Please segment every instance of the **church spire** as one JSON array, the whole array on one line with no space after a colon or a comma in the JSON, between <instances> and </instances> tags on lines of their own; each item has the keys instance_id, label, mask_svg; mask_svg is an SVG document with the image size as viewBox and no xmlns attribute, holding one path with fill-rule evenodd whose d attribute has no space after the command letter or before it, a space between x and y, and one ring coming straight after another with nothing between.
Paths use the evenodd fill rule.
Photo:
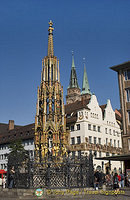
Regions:
<instances>
[{"instance_id":1,"label":"church spire","mask_svg":"<svg viewBox=\"0 0 130 200\"><path fill-rule=\"evenodd\" d=\"M54 56L53 45L53 32L54 28L52 26L53 24L51 20L50 20L49 24L48 35L48 57L53 57Z\"/></svg>"},{"instance_id":2,"label":"church spire","mask_svg":"<svg viewBox=\"0 0 130 200\"><path fill-rule=\"evenodd\" d=\"M72 51L72 65L71 70L70 81L68 89L69 88L79 88L77 77L76 72L74 61L74 55Z\"/></svg>"},{"instance_id":3,"label":"church spire","mask_svg":"<svg viewBox=\"0 0 130 200\"><path fill-rule=\"evenodd\" d=\"M90 90L87 76L85 62L85 58L84 60L84 73L83 77L82 90L81 94L83 95L84 94L91 94Z\"/></svg>"}]
</instances>

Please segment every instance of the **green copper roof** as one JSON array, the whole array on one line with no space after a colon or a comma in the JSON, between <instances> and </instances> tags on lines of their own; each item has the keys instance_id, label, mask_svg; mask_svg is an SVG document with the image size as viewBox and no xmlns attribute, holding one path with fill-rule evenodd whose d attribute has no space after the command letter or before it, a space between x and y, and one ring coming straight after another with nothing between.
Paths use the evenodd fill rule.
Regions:
<instances>
[{"instance_id":1,"label":"green copper roof","mask_svg":"<svg viewBox=\"0 0 130 200\"><path fill-rule=\"evenodd\" d=\"M87 76L85 62L84 65L84 72L83 79L82 90L81 94L91 94L90 90Z\"/></svg>"},{"instance_id":2,"label":"green copper roof","mask_svg":"<svg viewBox=\"0 0 130 200\"><path fill-rule=\"evenodd\" d=\"M74 56L72 52L72 65L71 70L70 81L68 89L69 88L79 88L77 77L76 72L74 61Z\"/></svg>"}]
</instances>

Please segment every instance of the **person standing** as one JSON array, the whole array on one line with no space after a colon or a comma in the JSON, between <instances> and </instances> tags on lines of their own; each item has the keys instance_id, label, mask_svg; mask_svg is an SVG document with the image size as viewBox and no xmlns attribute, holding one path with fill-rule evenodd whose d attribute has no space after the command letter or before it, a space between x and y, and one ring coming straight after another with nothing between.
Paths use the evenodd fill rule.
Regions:
<instances>
[{"instance_id":1,"label":"person standing","mask_svg":"<svg viewBox=\"0 0 130 200\"><path fill-rule=\"evenodd\" d=\"M13 188L14 184L14 177L15 173L14 166L13 166L10 171L9 178L9 189Z\"/></svg>"},{"instance_id":2,"label":"person standing","mask_svg":"<svg viewBox=\"0 0 130 200\"><path fill-rule=\"evenodd\" d=\"M120 175L121 179L120 182L121 188L124 188L124 175L121 171Z\"/></svg>"},{"instance_id":3,"label":"person standing","mask_svg":"<svg viewBox=\"0 0 130 200\"><path fill-rule=\"evenodd\" d=\"M98 170L96 170L94 174L94 186L95 190L98 190L99 188L100 175Z\"/></svg>"},{"instance_id":4,"label":"person standing","mask_svg":"<svg viewBox=\"0 0 130 200\"><path fill-rule=\"evenodd\" d=\"M113 187L115 190L115 194L116 196L119 191L119 183L118 174L116 172L113 177Z\"/></svg>"},{"instance_id":5,"label":"person standing","mask_svg":"<svg viewBox=\"0 0 130 200\"><path fill-rule=\"evenodd\" d=\"M2 183L3 188L7 187L6 186L6 180L5 176L3 176Z\"/></svg>"}]
</instances>

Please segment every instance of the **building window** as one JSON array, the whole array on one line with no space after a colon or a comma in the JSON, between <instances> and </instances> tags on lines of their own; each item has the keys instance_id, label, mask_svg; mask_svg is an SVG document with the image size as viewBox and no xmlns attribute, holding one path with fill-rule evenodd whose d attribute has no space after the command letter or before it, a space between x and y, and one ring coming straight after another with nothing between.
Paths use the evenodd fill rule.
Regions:
<instances>
[{"instance_id":1,"label":"building window","mask_svg":"<svg viewBox=\"0 0 130 200\"><path fill-rule=\"evenodd\" d=\"M120 146L120 141L118 139L118 149Z\"/></svg>"},{"instance_id":2,"label":"building window","mask_svg":"<svg viewBox=\"0 0 130 200\"><path fill-rule=\"evenodd\" d=\"M77 124L77 130L80 130L80 124Z\"/></svg>"},{"instance_id":3,"label":"building window","mask_svg":"<svg viewBox=\"0 0 130 200\"><path fill-rule=\"evenodd\" d=\"M130 80L130 70L126 70L124 73L125 79L126 80Z\"/></svg>"},{"instance_id":4,"label":"building window","mask_svg":"<svg viewBox=\"0 0 130 200\"><path fill-rule=\"evenodd\" d=\"M106 156L109 156L109 152L106 152Z\"/></svg>"},{"instance_id":5,"label":"building window","mask_svg":"<svg viewBox=\"0 0 130 200\"><path fill-rule=\"evenodd\" d=\"M74 125L71 126L71 131L74 131Z\"/></svg>"},{"instance_id":6,"label":"building window","mask_svg":"<svg viewBox=\"0 0 130 200\"><path fill-rule=\"evenodd\" d=\"M130 152L130 139L128 139L128 148Z\"/></svg>"},{"instance_id":7,"label":"building window","mask_svg":"<svg viewBox=\"0 0 130 200\"><path fill-rule=\"evenodd\" d=\"M89 144L93 143L92 142L92 136L89 136Z\"/></svg>"},{"instance_id":8,"label":"building window","mask_svg":"<svg viewBox=\"0 0 130 200\"><path fill-rule=\"evenodd\" d=\"M113 130L113 134L115 137L115 130Z\"/></svg>"},{"instance_id":9,"label":"building window","mask_svg":"<svg viewBox=\"0 0 130 200\"><path fill-rule=\"evenodd\" d=\"M126 92L127 102L130 102L130 88L126 89Z\"/></svg>"},{"instance_id":10,"label":"building window","mask_svg":"<svg viewBox=\"0 0 130 200\"><path fill-rule=\"evenodd\" d=\"M128 121L130 124L130 109L128 112Z\"/></svg>"},{"instance_id":11,"label":"building window","mask_svg":"<svg viewBox=\"0 0 130 200\"><path fill-rule=\"evenodd\" d=\"M111 136L111 129L109 129L109 133Z\"/></svg>"},{"instance_id":12,"label":"building window","mask_svg":"<svg viewBox=\"0 0 130 200\"><path fill-rule=\"evenodd\" d=\"M81 142L81 137L79 135L77 138L77 144L80 144Z\"/></svg>"},{"instance_id":13,"label":"building window","mask_svg":"<svg viewBox=\"0 0 130 200\"><path fill-rule=\"evenodd\" d=\"M96 125L93 125L93 131L96 131Z\"/></svg>"},{"instance_id":14,"label":"building window","mask_svg":"<svg viewBox=\"0 0 130 200\"><path fill-rule=\"evenodd\" d=\"M116 140L114 140L114 147L116 147Z\"/></svg>"},{"instance_id":15,"label":"building window","mask_svg":"<svg viewBox=\"0 0 130 200\"><path fill-rule=\"evenodd\" d=\"M78 151L78 159L82 158L81 157L81 151Z\"/></svg>"},{"instance_id":16,"label":"building window","mask_svg":"<svg viewBox=\"0 0 130 200\"><path fill-rule=\"evenodd\" d=\"M100 150L99 153L99 157L103 156L102 155Z\"/></svg>"},{"instance_id":17,"label":"building window","mask_svg":"<svg viewBox=\"0 0 130 200\"><path fill-rule=\"evenodd\" d=\"M98 138L98 144L101 144L101 138Z\"/></svg>"},{"instance_id":18,"label":"building window","mask_svg":"<svg viewBox=\"0 0 130 200\"><path fill-rule=\"evenodd\" d=\"M107 135L107 128L105 128L105 132Z\"/></svg>"},{"instance_id":19,"label":"building window","mask_svg":"<svg viewBox=\"0 0 130 200\"><path fill-rule=\"evenodd\" d=\"M101 132L101 129L99 125L98 128L98 132Z\"/></svg>"},{"instance_id":20,"label":"building window","mask_svg":"<svg viewBox=\"0 0 130 200\"><path fill-rule=\"evenodd\" d=\"M106 138L106 145L108 145L108 138Z\"/></svg>"},{"instance_id":21,"label":"building window","mask_svg":"<svg viewBox=\"0 0 130 200\"><path fill-rule=\"evenodd\" d=\"M91 124L88 124L88 130L91 130Z\"/></svg>"},{"instance_id":22,"label":"building window","mask_svg":"<svg viewBox=\"0 0 130 200\"><path fill-rule=\"evenodd\" d=\"M94 144L96 144L96 139L98 138L94 137Z\"/></svg>"},{"instance_id":23,"label":"building window","mask_svg":"<svg viewBox=\"0 0 130 200\"><path fill-rule=\"evenodd\" d=\"M75 138L73 136L71 139L71 144L74 145L75 143Z\"/></svg>"},{"instance_id":24,"label":"building window","mask_svg":"<svg viewBox=\"0 0 130 200\"><path fill-rule=\"evenodd\" d=\"M112 146L112 139L110 139L110 146Z\"/></svg>"},{"instance_id":25,"label":"building window","mask_svg":"<svg viewBox=\"0 0 130 200\"><path fill-rule=\"evenodd\" d=\"M120 135L117 131L116 134L117 132L117 137L121 136Z\"/></svg>"}]
</instances>

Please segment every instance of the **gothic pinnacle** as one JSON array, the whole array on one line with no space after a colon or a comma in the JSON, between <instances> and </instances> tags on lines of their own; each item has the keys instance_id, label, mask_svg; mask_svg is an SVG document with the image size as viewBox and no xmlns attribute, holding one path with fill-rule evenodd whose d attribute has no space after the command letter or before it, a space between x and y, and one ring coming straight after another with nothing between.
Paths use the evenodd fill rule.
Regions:
<instances>
[{"instance_id":1,"label":"gothic pinnacle","mask_svg":"<svg viewBox=\"0 0 130 200\"><path fill-rule=\"evenodd\" d=\"M54 56L53 47L53 32L54 28L52 26L53 24L51 20L50 20L49 24L48 35L48 57L53 57Z\"/></svg>"},{"instance_id":2,"label":"gothic pinnacle","mask_svg":"<svg viewBox=\"0 0 130 200\"><path fill-rule=\"evenodd\" d=\"M70 81L68 89L69 88L79 88L77 77L76 72L74 61L74 54L72 50L72 63L71 70Z\"/></svg>"},{"instance_id":3,"label":"gothic pinnacle","mask_svg":"<svg viewBox=\"0 0 130 200\"><path fill-rule=\"evenodd\" d=\"M82 85L82 92L80 93L85 94L91 94L88 81L86 69L85 62L85 58L83 58L84 68L83 82Z\"/></svg>"}]
</instances>

